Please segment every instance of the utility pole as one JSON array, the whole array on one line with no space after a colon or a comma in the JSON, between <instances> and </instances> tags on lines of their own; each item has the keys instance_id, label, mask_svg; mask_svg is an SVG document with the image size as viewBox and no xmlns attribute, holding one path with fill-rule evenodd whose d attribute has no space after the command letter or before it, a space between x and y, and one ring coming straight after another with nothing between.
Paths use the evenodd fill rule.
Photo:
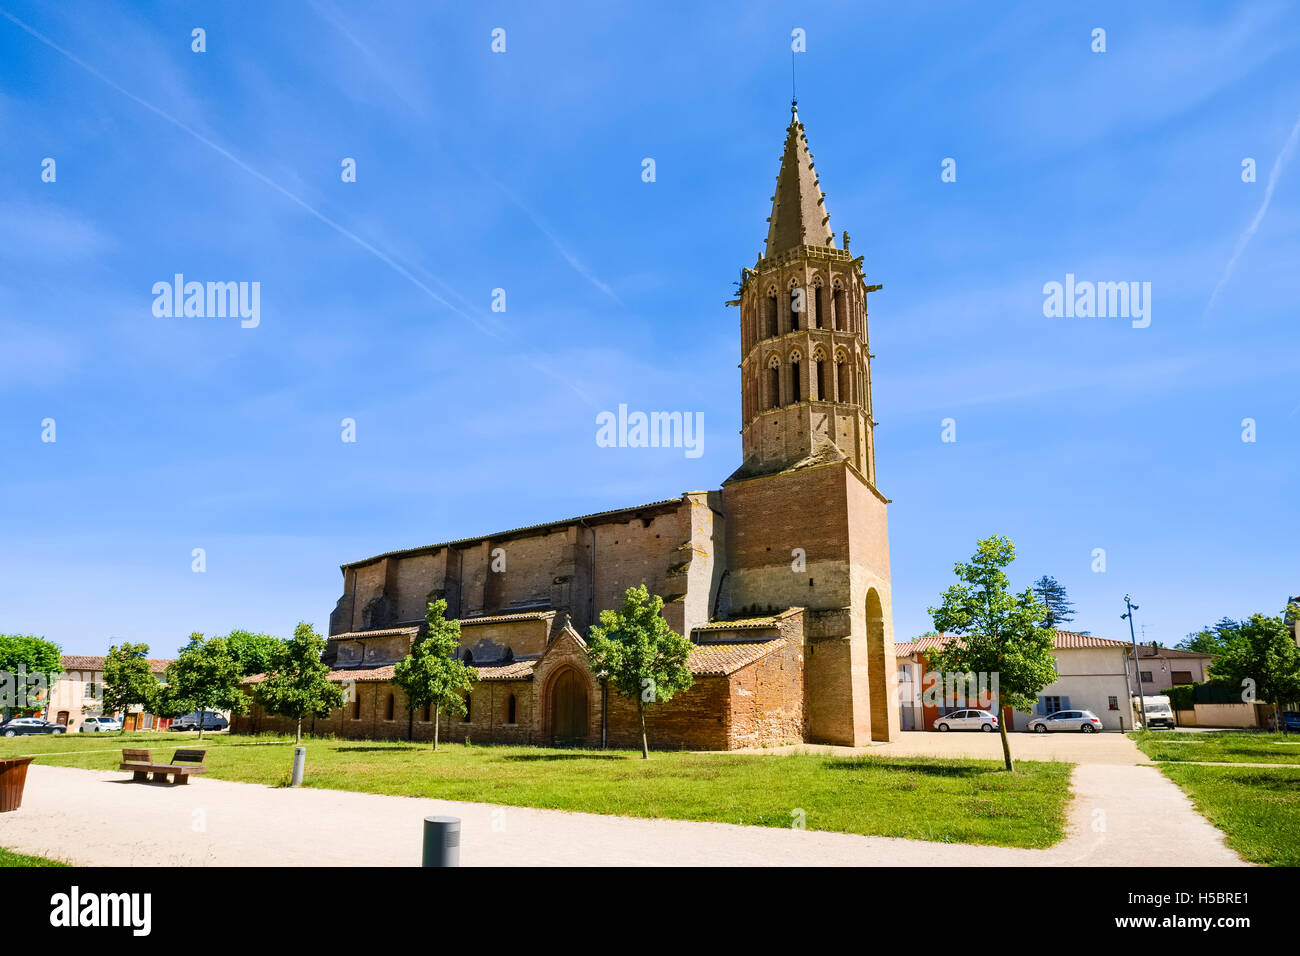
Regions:
<instances>
[{"instance_id":1,"label":"utility pole","mask_svg":"<svg viewBox=\"0 0 1300 956\"><path fill-rule=\"evenodd\" d=\"M1141 675L1132 613L1140 607L1131 603L1131 596L1126 594L1124 599L1126 604L1126 613L1121 615L1121 619L1127 619L1129 623L1132 646L1133 650L1134 670L1142 718L1142 727L1144 731L1149 729L1141 683Z\"/></svg>"}]
</instances>

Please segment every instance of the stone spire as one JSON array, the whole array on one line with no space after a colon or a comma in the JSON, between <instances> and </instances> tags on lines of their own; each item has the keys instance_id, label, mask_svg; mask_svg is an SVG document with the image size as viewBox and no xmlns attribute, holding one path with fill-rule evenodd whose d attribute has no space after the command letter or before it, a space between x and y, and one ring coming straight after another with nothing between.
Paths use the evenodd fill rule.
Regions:
<instances>
[{"instance_id":1,"label":"stone spire","mask_svg":"<svg viewBox=\"0 0 1300 956\"><path fill-rule=\"evenodd\" d=\"M792 101L792 119L788 128L772 211L764 256L768 258L790 249L805 245L833 247L833 234L829 226L829 219L802 124L797 113L797 101Z\"/></svg>"}]
</instances>

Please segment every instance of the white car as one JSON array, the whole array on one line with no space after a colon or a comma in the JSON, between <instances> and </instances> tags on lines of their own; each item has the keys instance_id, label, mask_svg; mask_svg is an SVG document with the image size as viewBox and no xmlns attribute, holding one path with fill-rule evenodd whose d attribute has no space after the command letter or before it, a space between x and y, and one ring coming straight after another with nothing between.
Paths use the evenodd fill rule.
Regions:
<instances>
[{"instance_id":1,"label":"white car","mask_svg":"<svg viewBox=\"0 0 1300 956\"><path fill-rule=\"evenodd\" d=\"M1094 733L1103 730L1102 722L1089 710L1063 710L1044 716L1035 718L1030 721L1028 729L1037 733L1061 731L1079 731L1085 733Z\"/></svg>"},{"instance_id":2,"label":"white car","mask_svg":"<svg viewBox=\"0 0 1300 956\"><path fill-rule=\"evenodd\" d=\"M81 724L79 731L83 733L96 732L122 731L122 721L112 717L100 717L87 717Z\"/></svg>"},{"instance_id":3,"label":"white car","mask_svg":"<svg viewBox=\"0 0 1300 956\"><path fill-rule=\"evenodd\" d=\"M942 732L953 730L976 730L984 732L991 732L998 729L998 717L986 710L958 710L938 718L931 724L934 728Z\"/></svg>"}]
</instances>

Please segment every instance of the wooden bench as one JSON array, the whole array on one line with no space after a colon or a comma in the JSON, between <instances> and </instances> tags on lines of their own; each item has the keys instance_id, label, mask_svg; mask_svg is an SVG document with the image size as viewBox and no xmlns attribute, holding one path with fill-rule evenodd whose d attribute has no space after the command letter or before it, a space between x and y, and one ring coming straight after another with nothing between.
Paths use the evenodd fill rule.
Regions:
<instances>
[{"instance_id":1,"label":"wooden bench","mask_svg":"<svg viewBox=\"0 0 1300 956\"><path fill-rule=\"evenodd\" d=\"M133 774L133 780L138 782L147 781L151 773L155 782L167 782L168 775L172 775L174 785L186 785L190 775L206 773L205 760L206 750L180 749L176 750L169 764L157 764L153 762L150 751L146 749L123 749L120 770L130 770Z\"/></svg>"}]
</instances>

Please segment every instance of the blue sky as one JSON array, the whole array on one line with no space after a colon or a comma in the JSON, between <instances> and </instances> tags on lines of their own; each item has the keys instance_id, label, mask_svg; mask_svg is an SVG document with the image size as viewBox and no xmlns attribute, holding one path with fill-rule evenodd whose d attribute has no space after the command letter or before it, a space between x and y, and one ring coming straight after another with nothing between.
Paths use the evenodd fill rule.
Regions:
<instances>
[{"instance_id":1,"label":"blue sky","mask_svg":"<svg viewBox=\"0 0 1300 956\"><path fill-rule=\"evenodd\" d=\"M1147 638L1171 643L1217 617L1276 611L1300 586L1300 335L1300 178L1293 133L1300 118L1300 12L1283 4L904 4L566 4L39 4L0 0L0 631L44 634L71 652L102 653L111 640L145 640L157 655L172 654L191 631L324 629L342 586L338 564L376 553L715 488L739 463L738 313L722 304L761 248L790 103L790 31L805 29L808 51L797 55L799 104L837 234L847 228L878 292L870 298L879 486L888 495L896 638L929 629L927 612L980 536L1001 532L1016 541L1015 585L1052 573L1078 603L1077 628L1124 638L1122 595L1132 591ZM1152 321L1044 317L1042 286L1069 273L1082 279L1152 282ZM597 448L595 414L618 406L704 413L705 450ZM152 286L180 272L190 279L261 282L261 320L154 317ZM357 159L357 182L340 181L342 158ZM957 182L940 182L943 158L957 159ZM342 418L357 420L357 442L340 441ZM192 28L206 29L206 53L191 52ZM1241 182L1244 157L1256 159L1258 182ZM194 547L206 549L207 572L190 571ZM941 442L942 419L956 420L957 442ZM1091 52L1093 28L1106 29L1106 53ZM56 182L41 182L43 158L56 159ZM656 160L656 182L642 182L642 158ZM492 312L492 289L506 289L506 312ZM41 442L43 419L55 419L57 442ZM1242 419L1256 420L1257 441L1242 442ZM489 49L496 27L506 30L506 53ZM1106 572L1092 571L1094 548L1106 549Z\"/></svg>"}]
</instances>

